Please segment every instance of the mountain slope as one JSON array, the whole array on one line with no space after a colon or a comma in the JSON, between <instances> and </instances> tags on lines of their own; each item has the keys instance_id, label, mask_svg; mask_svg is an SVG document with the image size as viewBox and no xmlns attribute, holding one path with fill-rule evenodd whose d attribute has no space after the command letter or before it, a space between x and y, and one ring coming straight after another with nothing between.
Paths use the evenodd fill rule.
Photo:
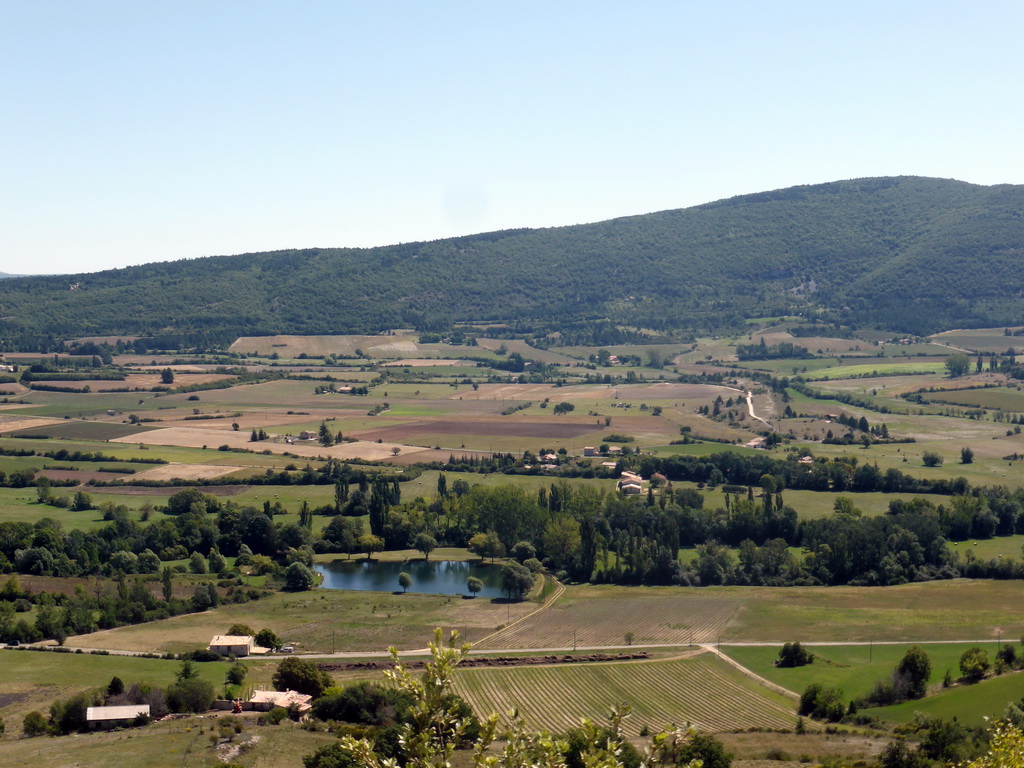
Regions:
<instances>
[{"instance_id":1,"label":"mountain slope","mask_svg":"<svg viewBox=\"0 0 1024 768\"><path fill-rule=\"evenodd\" d=\"M918 332L961 326L1020 322L1019 296L1024 292L1024 273L1016 267L1024 244L1024 186L982 187L952 180L902 177L845 181L744 196L690 208L562 228L504 231L436 241L365 249L315 249L217 257L147 265L80 276L5 279L0 294L0 339L39 334L65 335L192 332L226 337L233 334L361 332L401 326L440 328L451 322L497 319L557 328L601 319L659 329L686 328L704 332L737 324L745 316L800 311Z\"/></svg>"}]
</instances>

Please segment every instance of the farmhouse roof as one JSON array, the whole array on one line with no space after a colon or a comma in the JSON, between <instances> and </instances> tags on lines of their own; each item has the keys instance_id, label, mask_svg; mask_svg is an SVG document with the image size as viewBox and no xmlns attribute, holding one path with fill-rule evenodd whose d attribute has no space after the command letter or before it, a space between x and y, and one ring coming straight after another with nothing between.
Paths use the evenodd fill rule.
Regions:
<instances>
[{"instance_id":1,"label":"farmhouse roof","mask_svg":"<svg viewBox=\"0 0 1024 768\"><path fill-rule=\"evenodd\" d=\"M125 720L134 719L141 715L150 715L150 705L141 705L99 706L87 708L86 718L87 722L114 720Z\"/></svg>"},{"instance_id":2,"label":"farmhouse roof","mask_svg":"<svg viewBox=\"0 0 1024 768\"><path fill-rule=\"evenodd\" d=\"M248 636L217 635L213 637L210 646L225 646L248 645L252 645L253 641L253 636Z\"/></svg>"},{"instance_id":3,"label":"farmhouse roof","mask_svg":"<svg viewBox=\"0 0 1024 768\"><path fill-rule=\"evenodd\" d=\"M300 693L292 690L283 691L256 690L252 695L249 701L254 704L259 703L269 703L275 706L286 708L294 704L300 709L309 708L312 696Z\"/></svg>"}]
</instances>

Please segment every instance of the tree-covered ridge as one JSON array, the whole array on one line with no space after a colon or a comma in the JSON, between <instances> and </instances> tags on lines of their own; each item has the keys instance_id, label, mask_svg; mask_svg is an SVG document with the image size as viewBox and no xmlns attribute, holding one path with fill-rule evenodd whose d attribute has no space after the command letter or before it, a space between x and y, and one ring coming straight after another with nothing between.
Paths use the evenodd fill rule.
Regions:
<instances>
[{"instance_id":1,"label":"tree-covered ridge","mask_svg":"<svg viewBox=\"0 0 1024 768\"><path fill-rule=\"evenodd\" d=\"M365 249L309 249L182 260L81 275L5 279L0 296L0 338L13 339L27 335L140 334L191 332L219 335L373 332L391 327L443 328L452 322L498 319L546 328L565 328L599 319L657 329L715 330L735 325L744 317L799 312L916 332L956 327L1020 323L1017 295L1024 290L1024 274L1014 267L1024 243L1024 187L1005 185L985 187L949 180L900 177L845 181L745 196L689 208L569 227L503 231L435 241Z\"/></svg>"}]
</instances>

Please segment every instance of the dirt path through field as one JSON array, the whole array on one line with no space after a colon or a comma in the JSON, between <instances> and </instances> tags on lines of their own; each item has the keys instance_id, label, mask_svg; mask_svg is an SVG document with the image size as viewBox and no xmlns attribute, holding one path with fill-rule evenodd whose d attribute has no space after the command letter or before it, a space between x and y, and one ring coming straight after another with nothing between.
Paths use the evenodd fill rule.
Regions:
<instances>
[{"instance_id":1,"label":"dirt path through field","mask_svg":"<svg viewBox=\"0 0 1024 768\"><path fill-rule=\"evenodd\" d=\"M743 674L759 684L788 698L796 699L800 698L798 694L775 683L767 679L744 666L732 658L722 653L720 649L710 644L703 644L699 647L710 653L717 655L717 657L731 665Z\"/></svg>"}]
</instances>

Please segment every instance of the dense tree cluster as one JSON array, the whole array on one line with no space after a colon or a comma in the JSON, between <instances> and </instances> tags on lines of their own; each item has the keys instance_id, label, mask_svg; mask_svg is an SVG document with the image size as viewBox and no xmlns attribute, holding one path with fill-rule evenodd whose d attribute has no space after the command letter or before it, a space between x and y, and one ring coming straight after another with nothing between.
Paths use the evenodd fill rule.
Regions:
<instances>
[{"instance_id":1,"label":"dense tree cluster","mask_svg":"<svg viewBox=\"0 0 1024 768\"><path fill-rule=\"evenodd\" d=\"M1015 259L1023 238L1017 216L1024 192L1020 186L977 187L954 181L908 177L853 180L740 197L691 208L571 227L508 231L369 249L307 249L158 263L80 276L50 276L5 279L0 315L5 318L1 350L59 348L58 339L76 337L84 327L97 334L143 336L130 344L137 352L225 345L242 335L356 333L408 326L430 333L445 333L456 322L501 317L516 327L558 331L579 343L621 343L607 325L691 333L742 327L743 318L823 311L826 317L838 311L853 320L919 333L945 328L1013 324L1020 319L1016 298L1024 287Z\"/></svg>"}]
</instances>

